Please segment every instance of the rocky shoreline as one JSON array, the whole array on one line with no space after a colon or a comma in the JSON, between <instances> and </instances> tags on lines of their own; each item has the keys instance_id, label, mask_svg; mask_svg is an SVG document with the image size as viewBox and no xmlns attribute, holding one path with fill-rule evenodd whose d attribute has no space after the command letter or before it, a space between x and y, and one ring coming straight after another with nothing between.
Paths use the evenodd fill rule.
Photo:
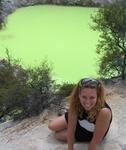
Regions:
<instances>
[{"instance_id":1,"label":"rocky shoreline","mask_svg":"<svg viewBox=\"0 0 126 150\"><path fill-rule=\"evenodd\" d=\"M85 6L94 7L102 5L107 3L111 3L115 1L113 0L1 0L1 5L0 20L4 20L2 21L5 22L5 18L10 14L14 12L17 8L31 6L35 5L50 4L59 5L74 6Z\"/></svg>"}]
</instances>

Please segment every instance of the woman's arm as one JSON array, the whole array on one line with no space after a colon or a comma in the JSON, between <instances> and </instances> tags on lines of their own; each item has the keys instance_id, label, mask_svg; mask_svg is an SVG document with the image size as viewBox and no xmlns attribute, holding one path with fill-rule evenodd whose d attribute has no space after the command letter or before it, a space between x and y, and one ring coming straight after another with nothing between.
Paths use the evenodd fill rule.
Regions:
<instances>
[{"instance_id":1,"label":"woman's arm","mask_svg":"<svg viewBox=\"0 0 126 150\"><path fill-rule=\"evenodd\" d=\"M77 116L76 112L69 112L68 115L68 131L67 138L68 146L68 150L73 150L73 146L75 138L75 132L77 121Z\"/></svg>"},{"instance_id":2,"label":"woman's arm","mask_svg":"<svg viewBox=\"0 0 126 150\"><path fill-rule=\"evenodd\" d=\"M94 133L92 140L89 145L88 148L88 150L96 150L96 146L101 142L109 126L111 117L111 113L110 109L106 108L105 108L101 109L101 110L96 121L96 125Z\"/></svg>"}]
</instances>

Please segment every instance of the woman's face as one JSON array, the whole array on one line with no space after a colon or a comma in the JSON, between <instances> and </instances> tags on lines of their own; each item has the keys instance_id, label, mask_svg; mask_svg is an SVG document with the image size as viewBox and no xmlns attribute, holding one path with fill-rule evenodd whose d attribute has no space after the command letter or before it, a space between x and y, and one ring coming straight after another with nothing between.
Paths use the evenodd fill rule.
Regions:
<instances>
[{"instance_id":1,"label":"woman's face","mask_svg":"<svg viewBox=\"0 0 126 150\"><path fill-rule=\"evenodd\" d=\"M84 88L80 90L79 96L80 102L82 106L86 111L90 111L96 104L97 100L97 92L95 88Z\"/></svg>"}]
</instances>

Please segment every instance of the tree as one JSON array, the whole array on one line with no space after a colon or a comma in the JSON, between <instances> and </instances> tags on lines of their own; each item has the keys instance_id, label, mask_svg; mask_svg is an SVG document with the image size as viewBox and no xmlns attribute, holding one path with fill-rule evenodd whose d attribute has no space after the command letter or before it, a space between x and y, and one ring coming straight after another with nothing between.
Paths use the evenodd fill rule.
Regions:
<instances>
[{"instance_id":1,"label":"tree","mask_svg":"<svg viewBox=\"0 0 126 150\"><path fill-rule=\"evenodd\" d=\"M123 1L119 2L118 2L111 4L105 5L99 8L95 16L91 16L92 19L94 24L90 27L94 30L100 32L99 39L96 50L97 54L99 54L99 62L98 60L99 66L99 73L101 76L106 78L116 76L121 76L123 80L124 78L125 80L126 70L126 3Z\"/></svg>"}]
</instances>

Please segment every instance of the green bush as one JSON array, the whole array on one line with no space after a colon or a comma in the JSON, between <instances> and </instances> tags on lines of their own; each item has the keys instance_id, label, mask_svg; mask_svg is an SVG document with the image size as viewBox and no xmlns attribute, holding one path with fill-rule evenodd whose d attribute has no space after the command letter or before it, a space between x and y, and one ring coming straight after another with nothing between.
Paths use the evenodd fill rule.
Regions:
<instances>
[{"instance_id":1,"label":"green bush","mask_svg":"<svg viewBox=\"0 0 126 150\"><path fill-rule=\"evenodd\" d=\"M25 109L27 113L27 115L35 115L41 113L45 108L49 106L50 100L50 99L54 94L52 89L54 82L52 79L51 72L52 72L52 68L49 64L47 60L44 60L40 65L39 67L32 68L28 70L29 77L28 80L28 85L30 89L27 99L25 107Z\"/></svg>"},{"instance_id":2,"label":"green bush","mask_svg":"<svg viewBox=\"0 0 126 150\"><path fill-rule=\"evenodd\" d=\"M54 82L51 75L52 68L49 64L47 60L44 60L39 67L37 67L25 69L20 65L19 66L19 61L13 59L9 54L8 50L6 51L7 55L7 58L3 59L0 60L0 118L4 118L4 116L9 115L15 116L14 113L9 113L15 111L16 109L16 115L17 119L19 113L19 117L24 117L29 116L36 115L42 112L45 108L49 106L50 100L50 98L54 95L54 91L52 90L52 86Z\"/></svg>"},{"instance_id":3,"label":"green bush","mask_svg":"<svg viewBox=\"0 0 126 150\"><path fill-rule=\"evenodd\" d=\"M19 65L15 64L17 61L13 59L12 61L7 53L8 57L5 59L1 59L0 62L0 118L4 117L3 116L8 114L9 112L18 107L22 107L22 103L26 97L28 90L27 84L27 80L28 76L25 70Z\"/></svg>"},{"instance_id":4,"label":"green bush","mask_svg":"<svg viewBox=\"0 0 126 150\"><path fill-rule=\"evenodd\" d=\"M70 83L66 82L60 85L59 86L57 91L57 95L60 97L64 97L62 98L69 96L71 93L75 85L74 83Z\"/></svg>"}]
</instances>

